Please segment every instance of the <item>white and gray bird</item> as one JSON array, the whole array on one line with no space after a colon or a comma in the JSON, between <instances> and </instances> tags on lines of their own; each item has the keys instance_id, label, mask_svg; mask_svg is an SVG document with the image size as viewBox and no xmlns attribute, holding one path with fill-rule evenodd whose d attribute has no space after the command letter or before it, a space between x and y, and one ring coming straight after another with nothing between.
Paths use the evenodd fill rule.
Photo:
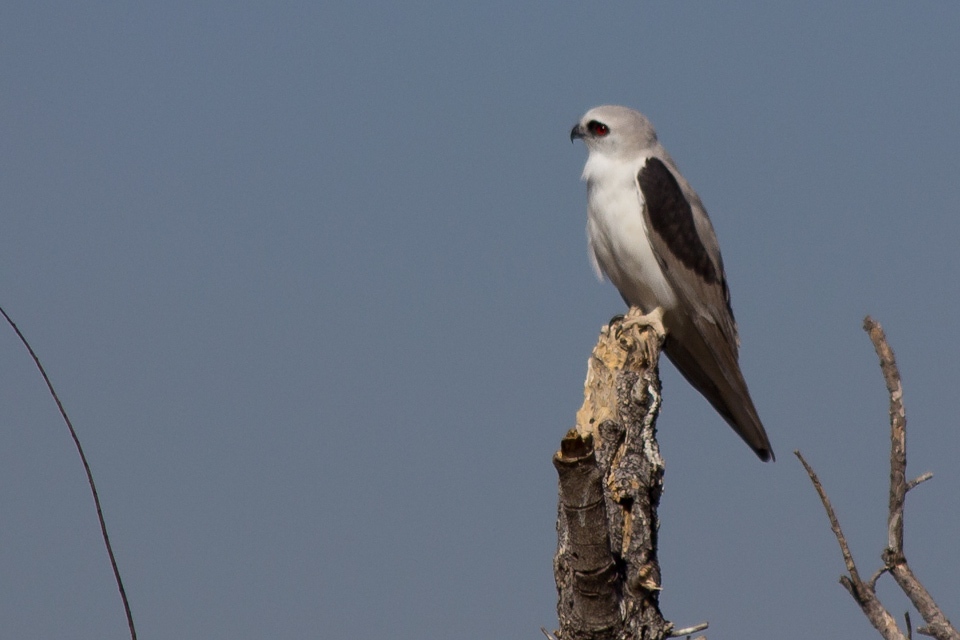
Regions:
<instances>
[{"instance_id":1,"label":"white and gray bird","mask_svg":"<svg viewBox=\"0 0 960 640\"><path fill-rule=\"evenodd\" d=\"M600 106L588 111L570 133L571 140L582 139L590 153L581 178L587 183L588 199L587 231L591 259L599 277L609 277L631 310L626 318L653 326L664 338L664 351L680 372L710 403L764 462L774 457L768 437L752 401L738 362L739 341L718 242L703 204L661 144L652 125L643 114L623 106Z\"/></svg>"}]
</instances>

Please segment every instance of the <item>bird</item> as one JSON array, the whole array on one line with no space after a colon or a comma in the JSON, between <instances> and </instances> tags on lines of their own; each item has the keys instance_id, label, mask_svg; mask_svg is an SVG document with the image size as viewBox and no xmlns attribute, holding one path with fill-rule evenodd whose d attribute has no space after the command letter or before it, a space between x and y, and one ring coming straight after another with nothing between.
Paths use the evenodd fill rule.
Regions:
<instances>
[{"instance_id":1,"label":"bird","mask_svg":"<svg viewBox=\"0 0 960 640\"><path fill-rule=\"evenodd\" d=\"M625 318L627 322L652 326L663 340L663 351L686 380L701 394L764 462L774 460L774 453L739 366L739 339L718 241L704 205L658 139L655 129L641 112L622 106L605 105L590 109L570 131L570 140L582 139L589 153L581 178L587 185L587 231L590 259L599 279L608 277L630 309Z\"/></svg>"}]
</instances>

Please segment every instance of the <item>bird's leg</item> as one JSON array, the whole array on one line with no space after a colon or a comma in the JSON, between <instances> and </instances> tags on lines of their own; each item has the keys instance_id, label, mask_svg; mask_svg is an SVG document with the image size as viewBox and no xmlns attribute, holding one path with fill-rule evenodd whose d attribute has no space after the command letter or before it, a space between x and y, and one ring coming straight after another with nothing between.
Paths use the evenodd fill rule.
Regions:
<instances>
[{"instance_id":1,"label":"bird's leg","mask_svg":"<svg viewBox=\"0 0 960 640\"><path fill-rule=\"evenodd\" d=\"M622 317L616 329L616 337L625 351L639 357L639 362L651 366L656 366L659 356L659 350L662 346L666 333L663 323L663 307L658 307L646 315L639 307L631 306L626 315ZM646 329L651 329L656 336L655 340L640 338ZM637 328L636 332L628 332L633 328Z\"/></svg>"},{"instance_id":2,"label":"bird's leg","mask_svg":"<svg viewBox=\"0 0 960 640\"><path fill-rule=\"evenodd\" d=\"M624 318L621 324L621 331L628 328L641 325L651 327L657 334L661 342L667 334L663 324L663 311L662 307L658 307L646 315L639 307L631 306Z\"/></svg>"}]
</instances>

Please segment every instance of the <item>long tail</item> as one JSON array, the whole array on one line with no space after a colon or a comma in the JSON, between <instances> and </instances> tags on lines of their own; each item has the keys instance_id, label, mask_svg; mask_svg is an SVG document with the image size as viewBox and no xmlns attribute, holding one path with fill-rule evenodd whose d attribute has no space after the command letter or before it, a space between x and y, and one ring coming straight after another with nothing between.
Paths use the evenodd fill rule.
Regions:
<instances>
[{"instance_id":1,"label":"long tail","mask_svg":"<svg viewBox=\"0 0 960 640\"><path fill-rule=\"evenodd\" d=\"M730 348L711 349L697 332L689 332L682 341L668 335L664 347L666 355L693 387L699 391L747 444L751 447L761 460L770 461L775 459L770 442L752 400L735 355Z\"/></svg>"}]
</instances>

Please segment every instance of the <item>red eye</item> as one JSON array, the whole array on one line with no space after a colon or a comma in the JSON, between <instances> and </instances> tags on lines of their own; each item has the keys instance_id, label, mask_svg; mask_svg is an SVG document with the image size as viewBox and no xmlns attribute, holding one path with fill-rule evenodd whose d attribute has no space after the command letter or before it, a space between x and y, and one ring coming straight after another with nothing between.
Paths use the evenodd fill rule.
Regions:
<instances>
[{"instance_id":1,"label":"red eye","mask_svg":"<svg viewBox=\"0 0 960 640\"><path fill-rule=\"evenodd\" d=\"M595 120L591 120L588 124L587 127L590 133L595 136L600 137L606 136L609 132L608 126Z\"/></svg>"}]
</instances>

